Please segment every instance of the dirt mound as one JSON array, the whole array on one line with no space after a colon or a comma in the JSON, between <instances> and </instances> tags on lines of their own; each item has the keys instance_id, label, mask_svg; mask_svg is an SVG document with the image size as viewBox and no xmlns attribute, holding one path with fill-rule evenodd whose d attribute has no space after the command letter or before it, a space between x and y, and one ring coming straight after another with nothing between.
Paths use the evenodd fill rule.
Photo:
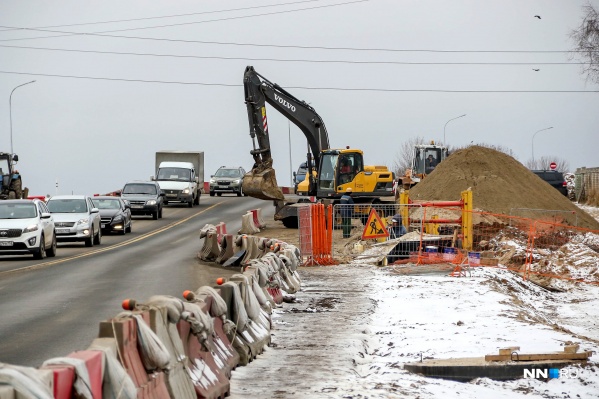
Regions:
<instances>
[{"instance_id":1,"label":"dirt mound","mask_svg":"<svg viewBox=\"0 0 599 399\"><path fill-rule=\"evenodd\" d=\"M486 147L472 146L456 152L439 164L431 174L409 191L412 200L459 200L461 192L471 187L473 194L473 204L475 209L496 213L544 219L549 214L537 211L523 211L526 209L564 211L563 213L556 212L555 215L572 215L572 211L576 213L578 226L599 231L599 222L575 205L557 190L549 185L509 155ZM575 223L564 217L571 225Z\"/></svg>"}]
</instances>

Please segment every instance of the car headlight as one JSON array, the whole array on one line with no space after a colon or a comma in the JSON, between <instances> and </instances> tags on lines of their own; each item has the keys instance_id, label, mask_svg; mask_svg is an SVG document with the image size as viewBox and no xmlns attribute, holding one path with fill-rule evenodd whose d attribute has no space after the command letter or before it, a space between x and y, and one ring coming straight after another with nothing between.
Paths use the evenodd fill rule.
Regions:
<instances>
[{"instance_id":1,"label":"car headlight","mask_svg":"<svg viewBox=\"0 0 599 399\"><path fill-rule=\"evenodd\" d=\"M23 229L23 233L33 232L38 230L38 226L36 223L35 225L31 225Z\"/></svg>"},{"instance_id":2,"label":"car headlight","mask_svg":"<svg viewBox=\"0 0 599 399\"><path fill-rule=\"evenodd\" d=\"M156 200L149 200L145 203L148 205L156 205L157 201L156 203Z\"/></svg>"},{"instance_id":3,"label":"car headlight","mask_svg":"<svg viewBox=\"0 0 599 399\"><path fill-rule=\"evenodd\" d=\"M113 222L121 222L123 219L123 217L121 216L117 216L113 218Z\"/></svg>"},{"instance_id":4,"label":"car headlight","mask_svg":"<svg viewBox=\"0 0 599 399\"><path fill-rule=\"evenodd\" d=\"M214 184L215 183L217 182L213 179L210 179L210 183Z\"/></svg>"},{"instance_id":5,"label":"car headlight","mask_svg":"<svg viewBox=\"0 0 599 399\"><path fill-rule=\"evenodd\" d=\"M233 184L239 184L240 183L240 179L235 179L237 180L233 180Z\"/></svg>"},{"instance_id":6,"label":"car headlight","mask_svg":"<svg viewBox=\"0 0 599 399\"><path fill-rule=\"evenodd\" d=\"M190 191L189 188L186 188L182 190L182 193L185 194L189 194Z\"/></svg>"},{"instance_id":7,"label":"car headlight","mask_svg":"<svg viewBox=\"0 0 599 399\"><path fill-rule=\"evenodd\" d=\"M80 219L77 223L79 225L85 225L83 224L87 225L89 222L89 218L82 218L84 219Z\"/></svg>"}]
</instances>

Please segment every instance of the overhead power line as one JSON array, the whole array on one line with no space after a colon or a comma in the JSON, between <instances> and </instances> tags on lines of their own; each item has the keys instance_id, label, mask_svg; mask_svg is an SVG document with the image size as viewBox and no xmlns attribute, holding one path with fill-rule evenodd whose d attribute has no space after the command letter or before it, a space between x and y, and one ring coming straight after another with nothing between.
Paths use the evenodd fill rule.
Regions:
<instances>
[{"instance_id":1,"label":"overhead power line","mask_svg":"<svg viewBox=\"0 0 599 399\"><path fill-rule=\"evenodd\" d=\"M250 18L256 17L267 16L303 11L326 8L372 1L370 0L354 0L341 3L309 7L292 10L277 11L266 13L231 17L221 18L209 20L190 22L153 26L132 28L112 30L88 33L60 31L56 30L8 26L0 26L0 28L19 30L55 33L61 34L59 35L45 36L11 39L2 39L1 41L12 41L51 38L69 36L80 35L84 35L106 37L119 37L114 35L106 35L106 33L139 30L153 29L198 24ZM134 38L132 37L122 37L125 38Z\"/></svg>"},{"instance_id":2,"label":"overhead power line","mask_svg":"<svg viewBox=\"0 0 599 399\"><path fill-rule=\"evenodd\" d=\"M395 92L448 93L599 93L599 90L503 90L458 90L436 89L391 89L369 88L320 87L296 86L286 86L285 89L325 90L334 91L380 92ZM161 84L185 85L208 86L235 87L242 87L241 84L213 83L153 80L117 78L101 77L66 75L37 73L6 71L0 71L0 73L33 76L38 76L62 78L83 79L93 80L127 82Z\"/></svg>"},{"instance_id":3,"label":"overhead power line","mask_svg":"<svg viewBox=\"0 0 599 399\"><path fill-rule=\"evenodd\" d=\"M222 13L236 11L243 11L255 9L275 7L315 2L320 2L323 0L306 0L302 1L265 5L237 8L200 12L150 17L136 18L116 20L102 21L70 24L52 25L47 26L35 27L37 29L41 29L65 27L84 26L105 24L130 22L159 19L184 17L211 14ZM19 30L23 28L10 28L8 29L0 30L0 32Z\"/></svg>"},{"instance_id":4,"label":"overhead power line","mask_svg":"<svg viewBox=\"0 0 599 399\"><path fill-rule=\"evenodd\" d=\"M373 64L404 65L581 65L586 63L580 62L421 62L399 61L380 61L372 60L368 61L350 60L327 60L305 59L293 59L271 58L249 57L206 56L148 53L123 52L92 50L56 48L26 46L0 45L0 48L7 48L50 51L68 52L94 54L126 55L135 56L162 57L177 58L206 59L229 60L263 61L286 62L325 63L358 64L364 64L369 65Z\"/></svg>"}]
</instances>

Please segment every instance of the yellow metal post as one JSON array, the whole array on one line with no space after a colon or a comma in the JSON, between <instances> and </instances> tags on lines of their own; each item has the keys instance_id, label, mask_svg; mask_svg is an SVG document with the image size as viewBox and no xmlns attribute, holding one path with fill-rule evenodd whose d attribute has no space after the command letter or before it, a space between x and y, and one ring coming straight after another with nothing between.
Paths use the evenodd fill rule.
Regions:
<instances>
[{"instance_id":1,"label":"yellow metal post","mask_svg":"<svg viewBox=\"0 0 599 399\"><path fill-rule=\"evenodd\" d=\"M407 230L409 227L409 206L408 208L409 200L409 192L406 190L400 193L400 213L402 217L402 223L406 228Z\"/></svg>"},{"instance_id":2,"label":"yellow metal post","mask_svg":"<svg viewBox=\"0 0 599 399\"><path fill-rule=\"evenodd\" d=\"M473 202L472 190L467 190L462 192L461 193L461 199L463 203L462 218L462 235L463 233L462 248L465 250L472 250L473 244L473 222L472 218Z\"/></svg>"},{"instance_id":3,"label":"yellow metal post","mask_svg":"<svg viewBox=\"0 0 599 399\"><path fill-rule=\"evenodd\" d=\"M427 234L438 235L439 233L439 229L438 231L439 224L437 223L426 223L426 225L425 229ZM439 215L433 215L431 218L432 220L440 218L437 216Z\"/></svg>"}]
</instances>

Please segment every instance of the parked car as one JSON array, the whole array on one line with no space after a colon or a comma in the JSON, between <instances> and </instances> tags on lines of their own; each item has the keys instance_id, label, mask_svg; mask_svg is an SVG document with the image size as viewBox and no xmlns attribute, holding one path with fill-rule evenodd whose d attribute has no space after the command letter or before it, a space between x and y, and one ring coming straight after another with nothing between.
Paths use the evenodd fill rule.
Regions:
<instances>
[{"instance_id":1,"label":"parked car","mask_svg":"<svg viewBox=\"0 0 599 399\"><path fill-rule=\"evenodd\" d=\"M90 197L83 195L61 195L52 197L48 200L47 206L54 218L56 230L56 234L58 242L76 242L83 241L87 247L101 244L102 233L101 228L101 220L98 208L95 207Z\"/></svg>"},{"instance_id":2,"label":"parked car","mask_svg":"<svg viewBox=\"0 0 599 399\"><path fill-rule=\"evenodd\" d=\"M114 232L124 235L128 232L132 232L132 219L129 201L113 196L96 196L92 198L93 205L99 209L101 220L101 228L105 233Z\"/></svg>"},{"instance_id":3,"label":"parked car","mask_svg":"<svg viewBox=\"0 0 599 399\"><path fill-rule=\"evenodd\" d=\"M555 170L532 170L536 175L566 196L568 196L568 185L562 173Z\"/></svg>"},{"instance_id":4,"label":"parked car","mask_svg":"<svg viewBox=\"0 0 599 399\"><path fill-rule=\"evenodd\" d=\"M134 181L125 184L121 192L121 198L125 200L129 201L132 215L151 215L155 221L156 220L162 217L163 208L165 195L160 188L159 184L155 181Z\"/></svg>"},{"instance_id":5,"label":"parked car","mask_svg":"<svg viewBox=\"0 0 599 399\"><path fill-rule=\"evenodd\" d=\"M32 200L6 200L0 201L0 255L12 255L33 254L34 258L38 259L42 259L47 256L52 257L56 256L57 245L53 215L49 211L44 202L37 199Z\"/></svg>"},{"instance_id":6,"label":"parked car","mask_svg":"<svg viewBox=\"0 0 599 399\"><path fill-rule=\"evenodd\" d=\"M209 185L209 192L211 197L215 195L220 196L225 192L238 194L236 195L239 196L245 195L242 189L242 180L246 172L242 167L229 167L221 166L211 178Z\"/></svg>"}]
</instances>

